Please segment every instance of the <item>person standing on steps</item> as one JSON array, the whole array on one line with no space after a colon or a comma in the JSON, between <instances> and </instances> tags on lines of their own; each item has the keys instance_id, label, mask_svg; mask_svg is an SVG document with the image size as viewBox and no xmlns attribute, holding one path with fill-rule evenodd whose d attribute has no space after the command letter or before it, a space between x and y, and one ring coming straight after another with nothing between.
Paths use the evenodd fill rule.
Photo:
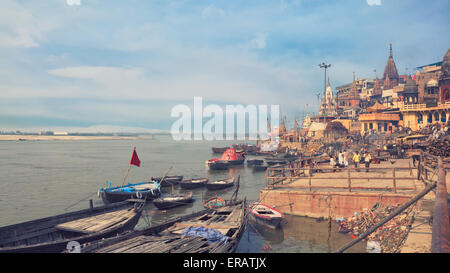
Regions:
<instances>
[{"instance_id":1,"label":"person standing on steps","mask_svg":"<svg viewBox=\"0 0 450 273\"><path fill-rule=\"evenodd\" d=\"M356 151L356 152L353 157L352 159L354 163L355 168L358 172L359 171L358 169L360 161L361 161L361 154L360 156L359 151Z\"/></svg>"}]
</instances>

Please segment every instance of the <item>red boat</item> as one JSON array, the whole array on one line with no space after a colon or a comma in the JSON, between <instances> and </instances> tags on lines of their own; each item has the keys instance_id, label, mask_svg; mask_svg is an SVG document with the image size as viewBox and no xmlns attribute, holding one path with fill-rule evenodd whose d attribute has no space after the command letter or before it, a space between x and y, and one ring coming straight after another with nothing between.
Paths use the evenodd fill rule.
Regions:
<instances>
[{"instance_id":1,"label":"red boat","mask_svg":"<svg viewBox=\"0 0 450 273\"><path fill-rule=\"evenodd\" d=\"M231 149L227 149L222 155L221 160L227 162L228 162L232 165L240 165L244 163L245 159L245 157L243 153L235 152L237 151L233 148L229 148Z\"/></svg>"},{"instance_id":2,"label":"red boat","mask_svg":"<svg viewBox=\"0 0 450 273\"><path fill-rule=\"evenodd\" d=\"M233 148L229 148L231 149L228 149L223 153L221 158L214 158L206 161L205 163L210 169L215 170L225 170L229 169L230 165L241 165L245 162L245 157L243 153L235 152L237 151Z\"/></svg>"}]
</instances>

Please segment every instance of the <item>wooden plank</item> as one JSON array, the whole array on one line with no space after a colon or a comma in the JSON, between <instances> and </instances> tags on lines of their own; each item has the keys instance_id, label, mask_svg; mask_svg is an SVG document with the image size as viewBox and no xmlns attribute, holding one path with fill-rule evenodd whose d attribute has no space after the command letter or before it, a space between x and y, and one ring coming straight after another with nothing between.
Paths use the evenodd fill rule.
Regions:
<instances>
[{"instance_id":1,"label":"wooden plank","mask_svg":"<svg viewBox=\"0 0 450 273\"><path fill-rule=\"evenodd\" d=\"M200 248L200 246L207 244L208 244L208 241L206 239L198 237L195 238L195 239L188 244L173 251L170 253L188 253L192 251L193 250Z\"/></svg>"},{"instance_id":2,"label":"wooden plank","mask_svg":"<svg viewBox=\"0 0 450 273\"><path fill-rule=\"evenodd\" d=\"M76 220L69 222L63 223L56 226L57 229L75 232L87 233L91 233L100 231L120 223L130 218L136 214L132 209L131 211L127 210L114 211L116 212L106 213L109 215L102 215L102 217L93 216L86 218Z\"/></svg>"},{"instance_id":3,"label":"wooden plank","mask_svg":"<svg viewBox=\"0 0 450 273\"><path fill-rule=\"evenodd\" d=\"M223 229L238 228L240 223L238 222L223 223L219 224L215 224L213 223L209 225L205 225L200 223L196 224L188 224L181 222L183 223L177 223L176 226L179 227L186 227L184 228L193 227L200 227L202 226L206 228L219 229Z\"/></svg>"}]
</instances>

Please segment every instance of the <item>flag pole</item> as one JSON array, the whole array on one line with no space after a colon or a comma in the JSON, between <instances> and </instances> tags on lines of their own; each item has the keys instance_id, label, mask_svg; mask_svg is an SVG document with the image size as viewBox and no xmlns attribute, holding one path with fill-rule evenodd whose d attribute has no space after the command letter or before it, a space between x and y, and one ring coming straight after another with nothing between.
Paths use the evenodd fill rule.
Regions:
<instances>
[{"instance_id":1,"label":"flag pole","mask_svg":"<svg viewBox=\"0 0 450 273\"><path fill-rule=\"evenodd\" d=\"M123 187L125 182L131 168L131 165L135 165L139 167L140 165L140 161L135 150L136 148L134 147L131 160L122 183L121 190Z\"/></svg>"},{"instance_id":2,"label":"flag pole","mask_svg":"<svg viewBox=\"0 0 450 273\"><path fill-rule=\"evenodd\" d=\"M130 164L127 170L124 178L123 181L121 188L122 189L124 185L126 179L128 175L131 168L131 164Z\"/></svg>"}]
</instances>

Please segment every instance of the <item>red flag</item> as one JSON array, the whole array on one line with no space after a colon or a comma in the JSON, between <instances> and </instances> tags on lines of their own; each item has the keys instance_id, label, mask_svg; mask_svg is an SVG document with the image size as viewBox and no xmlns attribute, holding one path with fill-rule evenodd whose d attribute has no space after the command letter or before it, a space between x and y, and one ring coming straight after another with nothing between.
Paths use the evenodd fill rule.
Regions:
<instances>
[{"instance_id":1,"label":"red flag","mask_svg":"<svg viewBox=\"0 0 450 273\"><path fill-rule=\"evenodd\" d=\"M140 161L137 154L135 150L135 148L134 148L132 156L130 163L130 165L135 165L139 167L140 167Z\"/></svg>"}]
</instances>

